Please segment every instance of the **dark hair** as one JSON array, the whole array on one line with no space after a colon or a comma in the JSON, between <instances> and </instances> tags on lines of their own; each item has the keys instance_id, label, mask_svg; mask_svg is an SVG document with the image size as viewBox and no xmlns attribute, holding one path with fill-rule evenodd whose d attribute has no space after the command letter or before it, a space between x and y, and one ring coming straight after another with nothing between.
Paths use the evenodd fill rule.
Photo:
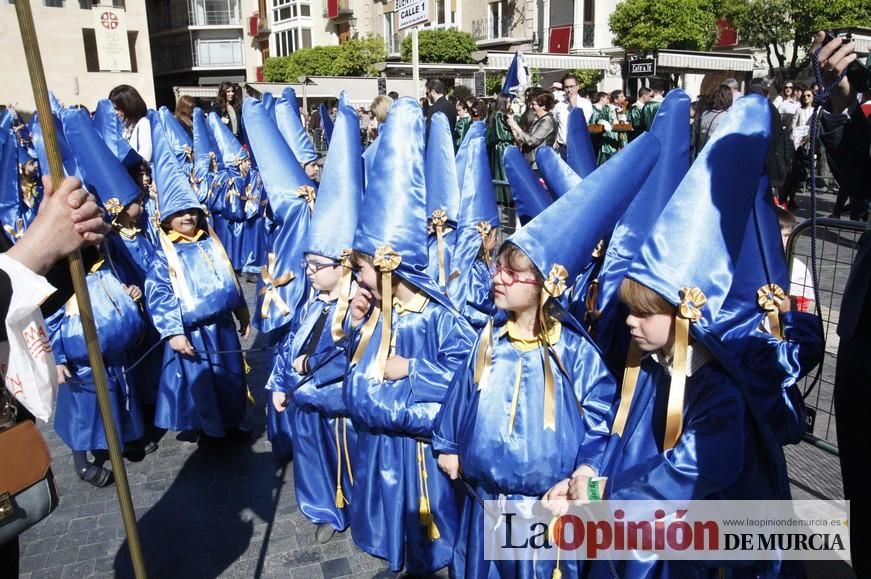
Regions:
<instances>
[{"instance_id":1,"label":"dark hair","mask_svg":"<svg viewBox=\"0 0 871 579\"><path fill-rule=\"evenodd\" d=\"M114 87L109 94L109 99L115 108L122 112L124 116L125 123L130 124L134 124L147 115L147 107L141 96L135 88L129 85L124 84Z\"/></svg>"},{"instance_id":2,"label":"dark hair","mask_svg":"<svg viewBox=\"0 0 871 579\"><path fill-rule=\"evenodd\" d=\"M510 242L505 242L501 246L497 255L497 260L503 258L506 263L514 270L525 269L531 269L537 282L542 286L545 280L536 266L523 250L516 245Z\"/></svg>"},{"instance_id":3,"label":"dark hair","mask_svg":"<svg viewBox=\"0 0 871 579\"><path fill-rule=\"evenodd\" d=\"M467 110L469 110L471 116L473 117L480 118L481 116L482 103L478 99L473 96L465 98L464 104Z\"/></svg>"},{"instance_id":4,"label":"dark hair","mask_svg":"<svg viewBox=\"0 0 871 579\"><path fill-rule=\"evenodd\" d=\"M622 89L618 89L611 92L610 95L612 102L616 102L623 93Z\"/></svg>"},{"instance_id":5,"label":"dark hair","mask_svg":"<svg viewBox=\"0 0 871 579\"><path fill-rule=\"evenodd\" d=\"M194 98L188 95L182 95L176 103L174 114L175 118L184 126L191 129L193 125L193 111L196 105L196 102Z\"/></svg>"},{"instance_id":6,"label":"dark hair","mask_svg":"<svg viewBox=\"0 0 871 579\"><path fill-rule=\"evenodd\" d=\"M222 115L226 110L227 104L226 93L229 89L233 89L235 93L232 105L237 111L241 110L241 99L239 94L240 90L237 84L229 81L223 81L219 87L218 91L217 102L218 108Z\"/></svg>"},{"instance_id":7,"label":"dark hair","mask_svg":"<svg viewBox=\"0 0 871 579\"><path fill-rule=\"evenodd\" d=\"M608 93L601 91L597 92L596 91L593 101L597 103L603 99L604 98L609 96Z\"/></svg>"},{"instance_id":8,"label":"dark hair","mask_svg":"<svg viewBox=\"0 0 871 579\"><path fill-rule=\"evenodd\" d=\"M775 211L777 215L779 226L781 230L788 229L792 232L797 222L797 218L789 211L775 204Z\"/></svg>"},{"instance_id":9,"label":"dark hair","mask_svg":"<svg viewBox=\"0 0 871 579\"><path fill-rule=\"evenodd\" d=\"M388 96L395 101L396 99L397 101L399 97L399 93L396 91L391 91L386 95Z\"/></svg>"},{"instance_id":10,"label":"dark hair","mask_svg":"<svg viewBox=\"0 0 871 579\"><path fill-rule=\"evenodd\" d=\"M723 111L727 110L731 107L733 100L733 92L727 85L719 85L709 97L707 106L705 107L709 110L716 110Z\"/></svg>"},{"instance_id":11,"label":"dark hair","mask_svg":"<svg viewBox=\"0 0 871 579\"><path fill-rule=\"evenodd\" d=\"M553 94L549 91L543 90L534 95L532 98L536 103L547 111L550 111L554 107L555 101Z\"/></svg>"},{"instance_id":12,"label":"dark hair","mask_svg":"<svg viewBox=\"0 0 871 579\"><path fill-rule=\"evenodd\" d=\"M441 79L433 78L428 79L425 86L426 90L431 90L439 94L445 94L446 91L445 84Z\"/></svg>"},{"instance_id":13,"label":"dark hair","mask_svg":"<svg viewBox=\"0 0 871 579\"><path fill-rule=\"evenodd\" d=\"M767 96L768 90L768 86L765 80L761 77L752 78L749 84L748 92L752 94L758 94L763 96Z\"/></svg>"},{"instance_id":14,"label":"dark hair","mask_svg":"<svg viewBox=\"0 0 871 579\"><path fill-rule=\"evenodd\" d=\"M646 87L641 87L638 92L637 98L640 98L652 93L653 92L650 88Z\"/></svg>"},{"instance_id":15,"label":"dark hair","mask_svg":"<svg viewBox=\"0 0 871 579\"><path fill-rule=\"evenodd\" d=\"M662 93L666 92L668 85L664 79L655 77L650 80L650 87L653 92L657 92Z\"/></svg>"},{"instance_id":16,"label":"dark hair","mask_svg":"<svg viewBox=\"0 0 871 579\"><path fill-rule=\"evenodd\" d=\"M561 82L564 85L566 81L570 79L575 81L575 82L579 84L577 76L573 73L567 73L562 77Z\"/></svg>"}]
</instances>

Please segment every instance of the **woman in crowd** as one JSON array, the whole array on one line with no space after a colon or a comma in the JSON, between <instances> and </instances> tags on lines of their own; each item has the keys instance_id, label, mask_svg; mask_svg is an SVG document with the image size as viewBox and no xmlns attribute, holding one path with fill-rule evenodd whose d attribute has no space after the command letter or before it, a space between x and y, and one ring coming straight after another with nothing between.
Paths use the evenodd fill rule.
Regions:
<instances>
[{"instance_id":1,"label":"woman in crowd","mask_svg":"<svg viewBox=\"0 0 871 579\"><path fill-rule=\"evenodd\" d=\"M238 85L227 81L221 83L218 91L217 102L210 111L216 113L224 124L228 126L235 137L244 145L246 142L244 138L243 125L241 111L243 95Z\"/></svg>"},{"instance_id":2,"label":"woman in crowd","mask_svg":"<svg viewBox=\"0 0 871 579\"><path fill-rule=\"evenodd\" d=\"M556 123L551 113L555 103L553 96L549 91L539 90L530 98L529 105L533 112L534 120L527 131L523 130L511 115L506 119L513 136L533 168L537 169L535 162L535 151L541 146L553 146L556 136Z\"/></svg>"},{"instance_id":3,"label":"woman in crowd","mask_svg":"<svg viewBox=\"0 0 871 579\"><path fill-rule=\"evenodd\" d=\"M150 162L152 156L151 125L147 115L147 106L138 91L130 85L118 85L110 91L109 98L124 126L124 138L130 145L146 162Z\"/></svg>"},{"instance_id":4,"label":"woman in crowd","mask_svg":"<svg viewBox=\"0 0 871 579\"><path fill-rule=\"evenodd\" d=\"M196 106L196 102L194 98L188 95L182 95L176 103L174 114L175 117L191 138L193 138L193 111Z\"/></svg>"}]
</instances>

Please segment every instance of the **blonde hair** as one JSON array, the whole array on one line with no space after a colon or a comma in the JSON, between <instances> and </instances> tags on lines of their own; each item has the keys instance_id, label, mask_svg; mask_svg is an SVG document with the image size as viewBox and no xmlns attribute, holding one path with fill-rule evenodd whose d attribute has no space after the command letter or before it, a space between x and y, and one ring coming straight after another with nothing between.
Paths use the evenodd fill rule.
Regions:
<instances>
[{"instance_id":1,"label":"blonde hair","mask_svg":"<svg viewBox=\"0 0 871 579\"><path fill-rule=\"evenodd\" d=\"M630 278L625 278L620 286L619 293L620 300L627 305L632 314L647 315L660 314L671 315L675 313L675 307L657 293L651 289Z\"/></svg>"},{"instance_id":2,"label":"blonde hair","mask_svg":"<svg viewBox=\"0 0 871 579\"><path fill-rule=\"evenodd\" d=\"M370 106L371 112L379 123L383 123L387 120L388 113L393 103L393 99L388 96L378 95L373 100Z\"/></svg>"}]
</instances>

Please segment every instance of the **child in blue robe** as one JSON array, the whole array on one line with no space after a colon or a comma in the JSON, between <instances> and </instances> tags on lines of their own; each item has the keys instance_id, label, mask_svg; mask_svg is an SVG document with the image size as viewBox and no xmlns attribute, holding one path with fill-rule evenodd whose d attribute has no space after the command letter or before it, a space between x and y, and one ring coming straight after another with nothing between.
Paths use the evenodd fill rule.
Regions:
<instances>
[{"instance_id":1,"label":"child in blue robe","mask_svg":"<svg viewBox=\"0 0 871 579\"><path fill-rule=\"evenodd\" d=\"M209 438L247 439L251 434L242 427L245 415L247 389L240 344L233 317L239 321L239 335L248 335L249 315L229 258L211 229L207 227L199 202L159 130L154 130L155 174L160 197L161 219L160 245L147 274L145 292L148 311L161 337L166 340L161 380L158 391L155 426L178 431L197 431Z\"/></svg>"},{"instance_id":2,"label":"child in blue robe","mask_svg":"<svg viewBox=\"0 0 871 579\"><path fill-rule=\"evenodd\" d=\"M107 456L97 451L104 451L108 448L101 416L98 408L96 390L76 301L74 296L64 308L46 321L58 370L59 387L54 426L59 436L73 452L73 460L78 476L98 488L111 483L111 472L101 465ZM142 295L140 287L123 285L104 259L99 259L86 277L106 372L111 404L117 431L124 444L143 438L144 430L133 374L128 374L126 368L132 360L130 353L144 335L145 325L139 301ZM87 451L95 455L95 462L87 461Z\"/></svg>"},{"instance_id":3,"label":"child in blue robe","mask_svg":"<svg viewBox=\"0 0 871 579\"><path fill-rule=\"evenodd\" d=\"M363 187L359 123L357 115L342 94L333 139L306 242L305 271L314 293L292 326L290 345L279 353L267 386L272 392L273 408L282 415L287 413L292 432L296 498L302 514L316 525L316 539L323 544L336 532L346 529L349 523L348 502L354 480L350 461L356 447L356 433L342 403L342 386L346 371L347 358L339 344L347 342L342 327L352 288L351 264L342 258L353 242ZM258 127L264 112L261 105L254 105L249 112L249 128ZM293 404L286 404L287 397L292 397Z\"/></svg>"},{"instance_id":4,"label":"child in blue robe","mask_svg":"<svg viewBox=\"0 0 871 579\"><path fill-rule=\"evenodd\" d=\"M438 470L431 446L426 440L431 436L434 420L454 373L469 353L473 331L426 272L427 258L423 114L414 99L402 98L393 104L367 184L354 243L354 264L359 270L360 287L350 308L351 325L357 329L359 342L352 357L352 368L344 383L343 398L357 430L357 449L352 462L355 483L351 495L351 526L354 542L367 553L387 560L390 571L427 575L451 562L457 522L456 501L450 481ZM401 193L404 203L395 203Z\"/></svg>"},{"instance_id":5,"label":"child in blue robe","mask_svg":"<svg viewBox=\"0 0 871 579\"><path fill-rule=\"evenodd\" d=\"M575 470L595 477L602 471L613 415L617 386L597 348L578 323L562 308L560 298L568 290L567 283L590 263L592 250L610 224L608 211L601 209L604 200L616 208L635 195L649 172L658 149L653 139L625 152L623 157L542 211L503 244L493 278L496 308L507 313L507 319L491 322L480 334L473 355L455 377L438 419L432 442L442 470L455 480L460 474L471 490L465 501L452 567L452 576L485 579L489 577L550 577L556 568L555 560L536 560L532 554L510 561L485 561L485 543L496 521L487 515L481 501L512 500L524 502L530 510L556 483ZM562 575L578 577L581 569L576 561L561 564ZM624 175L627 166L632 168L631 178ZM486 158L482 147L478 156ZM571 234L572 244L564 242Z\"/></svg>"}]
</instances>

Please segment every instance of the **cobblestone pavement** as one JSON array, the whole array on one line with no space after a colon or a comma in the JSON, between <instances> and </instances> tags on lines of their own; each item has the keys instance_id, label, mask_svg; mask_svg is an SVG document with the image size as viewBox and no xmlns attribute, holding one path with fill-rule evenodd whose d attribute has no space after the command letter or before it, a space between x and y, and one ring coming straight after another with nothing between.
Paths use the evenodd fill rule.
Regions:
<instances>
[{"instance_id":1,"label":"cobblestone pavement","mask_svg":"<svg viewBox=\"0 0 871 579\"><path fill-rule=\"evenodd\" d=\"M174 433L168 433L159 441L159 450L139 463L126 464L149 576L158 578L271 577L331 578L348 576L369 578L385 569L384 564L355 548L348 532L335 535L326 545L317 544L313 526L302 516L295 501L292 464L280 464L273 459L265 433L265 394L262 389L268 373L267 353L248 354L253 371L249 378L258 403L248 414L255 436L254 443L217 450L198 449L197 445L176 440ZM22 536L21 577L25 579L104 577L128 577L132 575L114 486L98 490L76 479L69 450L46 424L41 426L54 460L53 465L62 503L52 515ZM806 443L786 448L795 498L843 498L838 458ZM854 577L847 565L808 564L809 576L830 579ZM254 284L243 283L250 302L254 294ZM261 348L262 340L246 340L245 347Z\"/></svg>"}]
</instances>

